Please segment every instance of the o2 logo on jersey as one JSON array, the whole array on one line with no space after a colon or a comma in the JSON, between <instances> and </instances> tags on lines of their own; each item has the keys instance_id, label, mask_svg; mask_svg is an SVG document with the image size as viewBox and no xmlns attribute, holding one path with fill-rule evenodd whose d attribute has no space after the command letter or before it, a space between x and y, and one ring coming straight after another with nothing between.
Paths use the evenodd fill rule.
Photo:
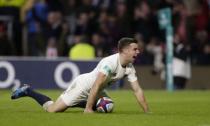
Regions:
<instances>
[{"instance_id":1,"label":"o2 logo on jersey","mask_svg":"<svg viewBox=\"0 0 210 126\"><path fill-rule=\"evenodd\" d=\"M15 79L15 69L13 65L9 62L5 61L0 61L0 88L7 88L13 85L14 85L13 88L14 89L18 88L20 85L20 81L17 79ZM8 74L4 74L4 75L8 75L3 78L1 77L3 77L3 72L7 73Z\"/></svg>"}]
</instances>

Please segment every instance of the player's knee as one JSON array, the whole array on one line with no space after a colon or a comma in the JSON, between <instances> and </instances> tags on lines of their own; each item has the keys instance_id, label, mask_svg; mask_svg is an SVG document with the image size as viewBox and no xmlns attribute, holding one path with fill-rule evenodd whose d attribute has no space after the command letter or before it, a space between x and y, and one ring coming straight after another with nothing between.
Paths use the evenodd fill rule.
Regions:
<instances>
[{"instance_id":1,"label":"player's knee","mask_svg":"<svg viewBox=\"0 0 210 126\"><path fill-rule=\"evenodd\" d=\"M45 110L50 113L54 113L58 112L53 105L51 106L50 106Z\"/></svg>"},{"instance_id":2,"label":"player's knee","mask_svg":"<svg viewBox=\"0 0 210 126\"><path fill-rule=\"evenodd\" d=\"M48 111L46 112L54 113L58 112L62 112L66 110L68 107L67 105L60 100L58 99L55 103L50 105L51 106L48 106L46 110Z\"/></svg>"},{"instance_id":3,"label":"player's knee","mask_svg":"<svg viewBox=\"0 0 210 126\"><path fill-rule=\"evenodd\" d=\"M52 113L56 113L56 110L51 108L49 108L48 107L47 112Z\"/></svg>"}]
</instances>

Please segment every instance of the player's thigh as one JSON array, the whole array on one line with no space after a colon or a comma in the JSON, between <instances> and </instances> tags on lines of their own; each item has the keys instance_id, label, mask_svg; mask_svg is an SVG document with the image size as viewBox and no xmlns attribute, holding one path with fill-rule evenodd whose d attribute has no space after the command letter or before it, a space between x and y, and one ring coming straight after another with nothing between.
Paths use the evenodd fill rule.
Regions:
<instances>
[{"instance_id":1,"label":"player's thigh","mask_svg":"<svg viewBox=\"0 0 210 126\"><path fill-rule=\"evenodd\" d=\"M74 85L74 86L69 88L60 95L60 97L67 106L71 107L76 105L82 101L86 101L87 99L87 94L84 92L86 92L85 88L84 88L79 85L73 83Z\"/></svg>"},{"instance_id":2,"label":"player's thigh","mask_svg":"<svg viewBox=\"0 0 210 126\"><path fill-rule=\"evenodd\" d=\"M54 102L56 103L54 103L50 106L48 107L47 111L50 112L61 112L65 111L68 107L60 97Z\"/></svg>"}]
</instances>

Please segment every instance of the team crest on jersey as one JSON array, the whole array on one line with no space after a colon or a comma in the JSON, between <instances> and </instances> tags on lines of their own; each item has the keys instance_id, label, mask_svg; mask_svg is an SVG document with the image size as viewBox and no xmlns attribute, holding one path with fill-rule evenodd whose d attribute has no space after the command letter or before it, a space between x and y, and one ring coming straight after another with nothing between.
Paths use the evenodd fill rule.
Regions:
<instances>
[{"instance_id":1,"label":"team crest on jersey","mask_svg":"<svg viewBox=\"0 0 210 126\"><path fill-rule=\"evenodd\" d=\"M103 70L104 69L109 75L111 73L111 69L107 66L104 66Z\"/></svg>"}]
</instances>

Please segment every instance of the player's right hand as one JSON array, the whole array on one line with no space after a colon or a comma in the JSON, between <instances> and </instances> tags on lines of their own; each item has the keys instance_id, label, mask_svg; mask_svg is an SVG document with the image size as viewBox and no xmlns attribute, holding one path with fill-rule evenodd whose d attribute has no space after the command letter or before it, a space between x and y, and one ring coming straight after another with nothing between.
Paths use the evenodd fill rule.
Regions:
<instances>
[{"instance_id":1,"label":"player's right hand","mask_svg":"<svg viewBox=\"0 0 210 126\"><path fill-rule=\"evenodd\" d=\"M93 113L95 112L91 109L89 109L85 108L84 113Z\"/></svg>"},{"instance_id":2,"label":"player's right hand","mask_svg":"<svg viewBox=\"0 0 210 126\"><path fill-rule=\"evenodd\" d=\"M150 111L146 111L148 112L145 112L145 114L152 114L154 113Z\"/></svg>"}]
</instances>

